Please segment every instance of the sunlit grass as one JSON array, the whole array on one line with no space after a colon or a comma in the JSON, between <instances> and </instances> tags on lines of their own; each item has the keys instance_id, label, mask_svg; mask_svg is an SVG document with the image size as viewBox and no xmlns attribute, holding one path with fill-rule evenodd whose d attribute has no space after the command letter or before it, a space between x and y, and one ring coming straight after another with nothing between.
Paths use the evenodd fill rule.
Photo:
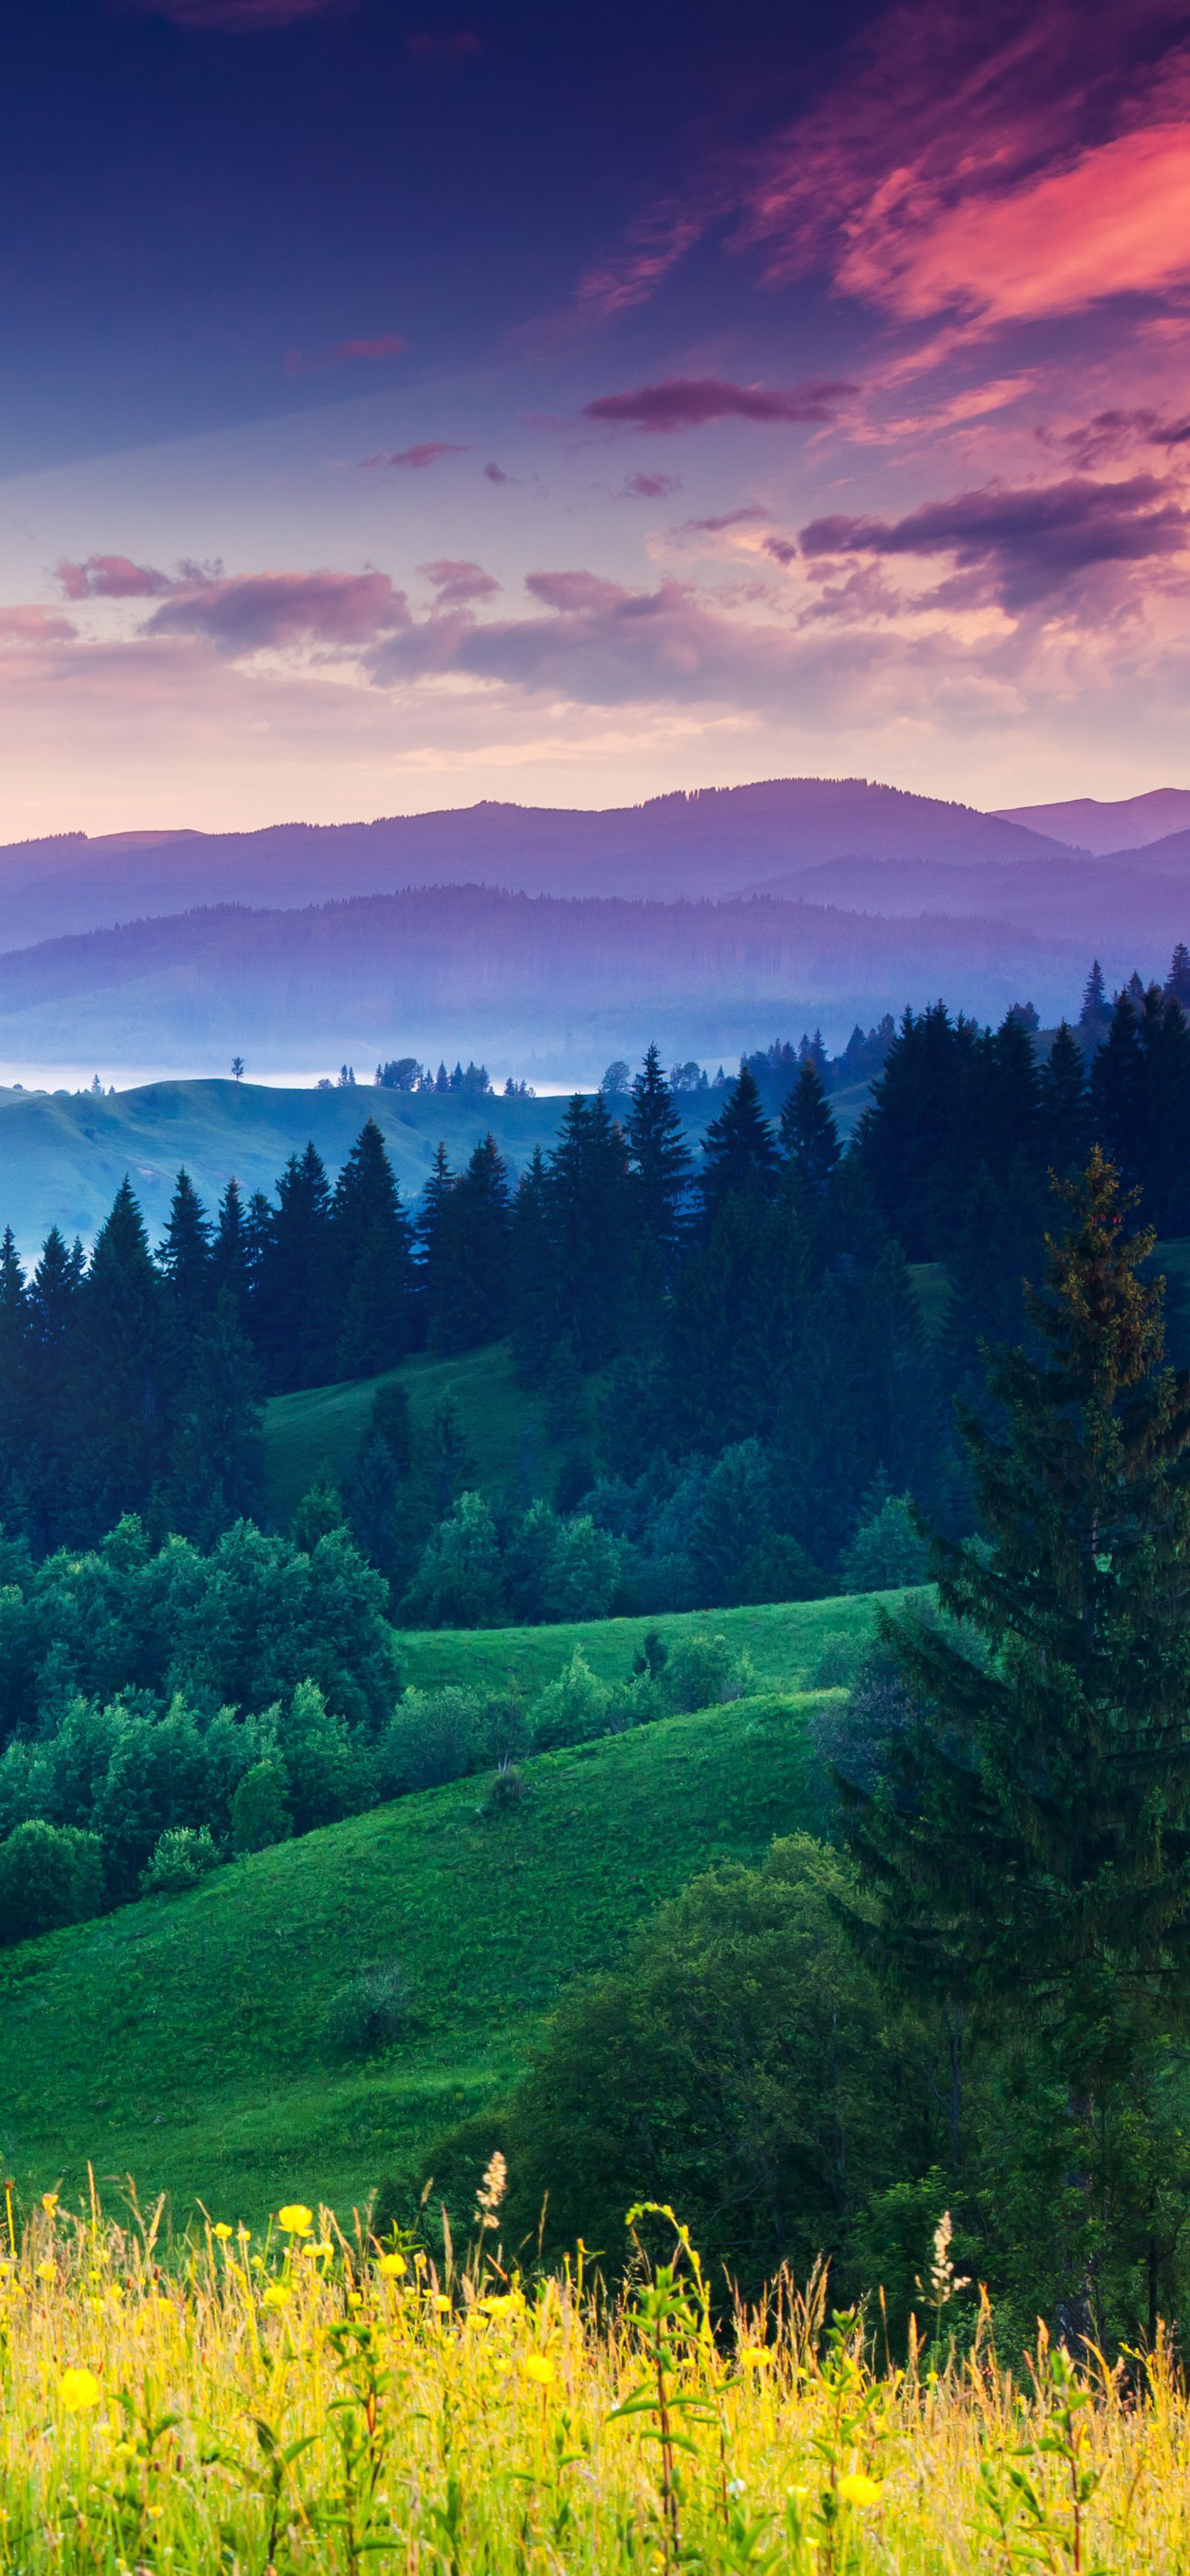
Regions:
<instances>
[{"instance_id":1,"label":"sunlit grass","mask_svg":"<svg viewBox=\"0 0 1190 2576\"><path fill-rule=\"evenodd\" d=\"M492 2173L463 2262L375 2242L364 2224L294 2200L254 2235L214 2215L179 2245L163 2246L153 2221L112 2224L96 2205L65 2217L48 2194L0 2262L5 2404L0 2430L0 2566L13 2570L302 2569L468 2571L701 2569L843 2576L845 2570L1175 2569L1186 2565L1190 2426L1185 2393L1165 2354L1079 2379L1043 2339L1020 2379L999 2367L985 2309L963 2360L919 2344L906 2371L875 2373L855 2319L830 2327L822 2285L801 2298L784 2282L766 2306L710 2327L698 2269L665 2217L647 2222L660 2256L615 2304L592 2293L579 2258L563 2277L524 2285L499 2251L499 2177Z\"/></svg>"}]
</instances>

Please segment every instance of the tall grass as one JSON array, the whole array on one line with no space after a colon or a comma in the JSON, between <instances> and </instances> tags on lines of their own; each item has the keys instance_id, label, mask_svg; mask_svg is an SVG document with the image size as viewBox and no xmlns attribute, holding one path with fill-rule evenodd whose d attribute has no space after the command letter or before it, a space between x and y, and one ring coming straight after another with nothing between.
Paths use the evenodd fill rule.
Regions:
<instances>
[{"instance_id":1,"label":"tall grass","mask_svg":"<svg viewBox=\"0 0 1190 2576\"><path fill-rule=\"evenodd\" d=\"M592 2293L579 2259L566 2276L523 2289L495 2253L498 2182L491 2171L468 2263L437 2270L411 2246L382 2252L358 2221L341 2231L330 2212L290 2207L257 2239L216 2222L175 2248L162 2248L155 2220L111 2224L97 2206L68 2218L49 2199L10 2240L0 2281L0 2568L140 2576L143 2570L424 2570L430 2576L573 2570L848 2576L867 2570L1173 2570L1189 2563L1190 2431L1185 2391L1165 2352L1077 2377L1044 2337L1020 2382L997 2363L985 2312L965 2359L919 2344L906 2370L877 2372L856 2320L825 2320L822 2283L800 2298L784 2283L765 2306L713 2334L697 2260L674 2232L668 2260L645 2266L617 2304Z\"/></svg>"}]
</instances>

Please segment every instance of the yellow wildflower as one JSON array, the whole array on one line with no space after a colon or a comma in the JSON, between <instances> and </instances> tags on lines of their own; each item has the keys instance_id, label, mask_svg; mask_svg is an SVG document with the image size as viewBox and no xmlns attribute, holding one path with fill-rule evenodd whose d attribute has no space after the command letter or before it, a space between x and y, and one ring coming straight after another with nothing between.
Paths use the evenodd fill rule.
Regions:
<instances>
[{"instance_id":1,"label":"yellow wildflower","mask_svg":"<svg viewBox=\"0 0 1190 2576\"><path fill-rule=\"evenodd\" d=\"M262 2304L266 2307L277 2309L284 2307L292 2295L290 2287L283 2283L273 2282L264 2290Z\"/></svg>"},{"instance_id":2,"label":"yellow wildflower","mask_svg":"<svg viewBox=\"0 0 1190 2576\"><path fill-rule=\"evenodd\" d=\"M738 2358L742 2367L753 2369L760 2369L770 2365L773 2358L772 2352L768 2346L746 2346L739 2349Z\"/></svg>"},{"instance_id":3,"label":"yellow wildflower","mask_svg":"<svg viewBox=\"0 0 1190 2576\"><path fill-rule=\"evenodd\" d=\"M287 2204L278 2211L278 2223L283 2232L296 2236L303 2236L309 2233L313 2224L313 2214L310 2208L302 2204Z\"/></svg>"},{"instance_id":4,"label":"yellow wildflower","mask_svg":"<svg viewBox=\"0 0 1190 2576\"><path fill-rule=\"evenodd\" d=\"M37 2267L37 2277L44 2281L50 2281L56 2278L56 2266L53 2260L46 2258Z\"/></svg>"},{"instance_id":5,"label":"yellow wildflower","mask_svg":"<svg viewBox=\"0 0 1190 2576\"><path fill-rule=\"evenodd\" d=\"M56 2209L59 2197L59 2193L55 2190L44 2193L41 2197L41 2206L46 2213L52 2215Z\"/></svg>"},{"instance_id":6,"label":"yellow wildflower","mask_svg":"<svg viewBox=\"0 0 1190 2576\"><path fill-rule=\"evenodd\" d=\"M87 2411L101 2402L102 2392L99 2380L88 2367L69 2367L63 2372L59 2385L59 2401L64 2411L71 2414Z\"/></svg>"},{"instance_id":7,"label":"yellow wildflower","mask_svg":"<svg viewBox=\"0 0 1190 2576\"><path fill-rule=\"evenodd\" d=\"M408 2269L405 2257L397 2251L380 2255L377 2268L382 2276L388 2278L398 2278L404 2275Z\"/></svg>"},{"instance_id":8,"label":"yellow wildflower","mask_svg":"<svg viewBox=\"0 0 1190 2576\"><path fill-rule=\"evenodd\" d=\"M555 2375L552 2361L547 2356L539 2354L530 2354L522 2362L522 2372L526 2379L544 2388L553 2385Z\"/></svg>"},{"instance_id":9,"label":"yellow wildflower","mask_svg":"<svg viewBox=\"0 0 1190 2576\"><path fill-rule=\"evenodd\" d=\"M839 2481L838 2494L844 2503L860 2509L874 2505L883 2493L882 2485L865 2473L857 2471L845 2474Z\"/></svg>"},{"instance_id":10,"label":"yellow wildflower","mask_svg":"<svg viewBox=\"0 0 1190 2576\"><path fill-rule=\"evenodd\" d=\"M216 2239L223 2243L231 2238L233 2231L229 2223L220 2221L214 2224L213 2232Z\"/></svg>"}]
</instances>

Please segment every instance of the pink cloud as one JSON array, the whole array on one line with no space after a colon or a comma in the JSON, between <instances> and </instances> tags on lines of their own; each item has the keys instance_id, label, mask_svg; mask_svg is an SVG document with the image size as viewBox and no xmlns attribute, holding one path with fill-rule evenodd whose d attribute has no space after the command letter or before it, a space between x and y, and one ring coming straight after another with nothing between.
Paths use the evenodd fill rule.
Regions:
<instances>
[{"instance_id":1,"label":"pink cloud","mask_svg":"<svg viewBox=\"0 0 1190 2576\"><path fill-rule=\"evenodd\" d=\"M381 360L403 353L407 346L405 340L393 334L384 334L371 338L348 339L309 354L296 347L286 352L285 373L292 377L345 362Z\"/></svg>"},{"instance_id":2,"label":"pink cloud","mask_svg":"<svg viewBox=\"0 0 1190 2576\"><path fill-rule=\"evenodd\" d=\"M406 468L424 470L445 456L470 452L469 445L443 441L424 441L396 453L374 455L361 461L366 469Z\"/></svg>"},{"instance_id":3,"label":"pink cloud","mask_svg":"<svg viewBox=\"0 0 1190 2576\"><path fill-rule=\"evenodd\" d=\"M114 599L156 597L167 593L175 586L167 575L153 567L140 565L119 554L93 555L80 564L63 558L55 568L55 574L67 599L78 601L95 597Z\"/></svg>"},{"instance_id":4,"label":"pink cloud","mask_svg":"<svg viewBox=\"0 0 1190 2576\"><path fill-rule=\"evenodd\" d=\"M615 609L630 596L621 585L586 570L569 571L539 571L525 576L525 587L546 606L561 613L600 613Z\"/></svg>"},{"instance_id":5,"label":"pink cloud","mask_svg":"<svg viewBox=\"0 0 1190 2576\"><path fill-rule=\"evenodd\" d=\"M279 30L319 16L347 13L343 0L134 0L144 11L167 18L185 29L246 34Z\"/></svg>"},{"instance_id":6,"label":"pink cloud","mask_svg":"<svg viewBox=\"0 0 1190 2576\"><path fill-rule=\"evenodd\" d=\"M244 654L306 642L343 647L366 644L411 622L404 592L395 591L388 576L372 571L360 574L316 570L307 574L267 573L206 581L187 588L162 604L147 621L146 634L185 634L205 637L223 650Z\"/></svg>"},{"instance_id":7,"label":"pink cloud","mask_svg":"<svg viewBox=\"0 0 1190 2576\"><path fill-rule=\"evenodd\" d=\"M0 609L0 643L16 646L58 643L75 640L78 631L72 620L40 606L30 605Z\"/></svg>"},{"instance_id":8,"label":"pink cloud","mask_svg":"<svg viewBox=\"0 0 1190 2576\"><path fill-rule=\"evenodd\" d=\"M1139 445L1159 446L1170 450L1190 443L1190 421L1165 421L1153 407L1129 409L1111 408L1101 411L1083 423L1057 437L1042 428L1036 433L1043 446L1065 448L1074 464L1086 469L1124 455Z\"/></svg>"},{"instance_id":9,"label":"pink cloud","mask_svg":"<svg viewBox=\"0 0 1190 2576\"><path fill-rule=\"evenodd\" d=\"M1131 8L1072 6L1070 0L994 0L977 12L957 0L903 0L869 29L836 87L735 181L746 211L737 240L762 247L774 280L823 264L839 289L915 321L953 310L992 323L1078 310L1111 294L1157 291L1190 273L1190 189L1185 138L1190 89L1184 13L1175 0L1132 0Z\"/></svg>"},{"instance_id":10,"label":"pink cloud","mask_svg":"<svg viewBox=\"0 0 1190 2576\"><path fill-rule=\"evenodd\" d=\"M816 380L784 392L737 384L718 378L688 379L677 378L598 398L584 405L583 416L600 423L666 434L732 417L763 423L821 423L835 418L834 405L839 397L855 391L854 387L838 381Z\"/></svg>"},{"instance_id":11,"label":"pink cloud","mask_svg":"<svg viewBox=\"0 0 1190 2576\"><path fill-rule=\"evenodd\" d=\"M418 566L418 570L435 586L439 606L454 606L494 596L502 586L477 563L464 560L439 559Z\"/></svg>"},{"instance_id":12,"label":"pink cloud","mask_svg":"<svg viewBox=\"0 0 1190 2576\"><path fill-rule=\"evenodd\" d=\"M646 499L670 498L682 489L681 479L677 474L637 472L627 477L623 487L622 496Z\"/></svg>"},{"instance_id":13,"label":"pink cloud","mask_svg":"<svg viewBox=\"0 0 1190 2576\"><path fill-rule=\"evenodd\" d=\"M701 212L669 202L649 212L630 232L625 250L583 274L576 291L576 304L583 317L602 321L644 303L697 242L705 226Z\"/></svg>"},{"instance_id":14,"label":"pink cloud","mask_svg":"<svg viewBox=\"0 0 1190 2576\"><path fill-rule=\"evenodd\" d=\"M744 523L768 520L770 513L758 504L741 505L722 513L686 521L678 533L702 533L717 534Z\"/></svg>"},{"instance_id":15,"label":"pink cloud","mask_svg":"<svg viewBox=\"0 0 1190 2576\"><path fill-rule=\"evenodd\" d=\"M801 550L808 560L853 556L951 556L959 567L987 575L991 593L1013 609L1031 605L1095 566L1168 558L1184 551L1190 541L1190 512L1156 476L1140 474L1127 481L1097 482L1084 478L1014 490L991 486L924 505L897 521L838 514L814 521L800 531Z\"/></svg>"}]
</instances>

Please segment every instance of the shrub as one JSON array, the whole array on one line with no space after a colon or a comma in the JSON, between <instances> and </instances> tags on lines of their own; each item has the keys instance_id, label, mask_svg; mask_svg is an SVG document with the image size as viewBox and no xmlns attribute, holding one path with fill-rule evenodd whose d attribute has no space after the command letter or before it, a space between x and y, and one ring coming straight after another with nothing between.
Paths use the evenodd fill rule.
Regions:
<instances>
[{"instance_id":1,"label":"shrub","mask_svg":"<svg viewBox=\"0 0 1190 2576\"><path fill-rule=\"evenodd\" d=\"M160 1836L141 1877L141 1889L144 1894L181 1894L192 1888L219 1865L219 1855L207 1827L196 1829L182 1826L167 1828Z\"/></svg>"},{"instance_id":2,"label":"shrub","mask_svg":"<svg viewBox=\"0 0 1190 2576\"><path fill-rule=\"evenodd\" d=\"M235 1854L242 1855L270 1847L288 1838L292 1832L292 1818L287 1798L285 1772L278 1758L268 1757L256 1763L241 1777L232 1798L230 1814L231 1848Z\"/></svg>"},{"instance_id":3,"label":"shrub","mask_svg":"<svg viewBox=\"0 0 1190 2576\"><path fill-rule=\"evenodd\" d=\"M818 1657L808 1678L809 1687L815 1689L850 1688L857 1678L866 1651L866 1641L845 1630L827 1631L822 1634Z\"/></svg>"},{"instance_id":4,"label":"shrub","mask_svg":"<svg viewBox=\"0 0 1190 2576\"><path fill-rule=\"evenodd\" d=\"M665 1678L671 1706L676 1712L689 1712L723 1704L745 1694L752 1676L748 1657L737 1654L724 1635L695 1630L678 1638L671 1647L666 1666Z\"/></svg>"},{"instance_id":5,"label":"shrub","mask_svg":"<svg viewBox=\"0 0 1190 2576\"><path fill-rule=\"evenodd\" d=\"M391 1798L442 1785L463 1776L472 1767L483 1707L479 1693L461 1686L449 1685L435 1690L409 1689L393 1715L376 1750L377 1783L381 1797Z\"/></svg>"},{"instance_id":6,"label":"shrub","mask_svg":"<svg viewBox=\"0 0 1190 2576\"><path fill-rule=\"evenodd\" d=\"M532 1740L535 1753L556 1749L583 1742L608 1732L612 1722L613 1692L592 1672L581 1647L576 1645L566 1668L541 1692L532 1712Z\"/></svg>"},{"instance_id":7,"label":"shrub","mask_svg":"<svg viewBox=\"0 0 1190 2576\"><path fill-rule=\"evenodd\" d=\"M488 1789L481 1811L485 1818L492 1819L515 1813L523 1803L525 1786L523 1770L514 1763L502 1762L497 1769Z\"/></svg>"},{"instance_id":8,"label":"shrub","mask_svg":"<svg viewBox=\"0 0 1190 2576\"><path fill-rule=\"evenodd\" d=\"M411 1626L475 1628L502 1624L506 1617L500 1553L492 1512L481 1494L466 1491L428 1539L418 1570L403 1599L400 1617Z\"/></svg>"},{"instance_id":9,"label":"shrub","mask_svg":"<svg viewBox=\"0 0 1190 2576\"><path fill-rule=\"evenodd\" d=\"M19 1824L0 1846L0 1943L13 1943L99 1913L104 1905L105 1880L101 1845L97 1836L70 1826L56 1826L39 1818Z\"/></svg>"},{"instance_id":10,"label":"shrub","mask_svg":"<svg viewBox=\"0 0 1190 2576\"><path fill-rule=\"evenodd\" d=\"M878 1510L861 1525L839 1563L843 1588L854 1594L926 1583L929 1576L929 1548L914 1526L910 1495L888 1495Z\"/></svg>"},{"instance_id":11,"label":"shrub","mask_svg":"<svg viewBox=\"0 0 1190 2576\"><path fill-rule=\"evenodd\" d=\"M375 2055L406 2034L410 2017L410 1991L405 1971L397 1962L370 1964L360 1969L335 1992L327 2009L325 2035L334 2053L361 2058Z\"/></svg>"}]
</instances>

